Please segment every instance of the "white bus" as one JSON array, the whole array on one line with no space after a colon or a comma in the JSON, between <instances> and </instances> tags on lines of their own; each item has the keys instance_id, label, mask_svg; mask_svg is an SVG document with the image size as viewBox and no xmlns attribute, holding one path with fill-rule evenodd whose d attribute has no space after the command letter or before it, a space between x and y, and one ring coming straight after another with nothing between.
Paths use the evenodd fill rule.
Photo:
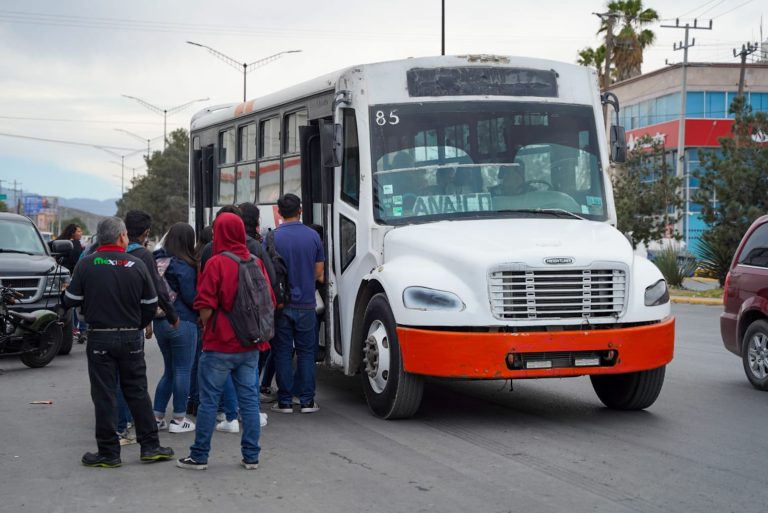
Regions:
<instances>
[{"instance_id":1,"label":"white bus","mask_svg":"<svg viewBox=\"0 0 768 513\"><path fill-rule=\"evenodd\" d=\"M603 107L594 72L584 67L537 59L496 56L441 56L354 66L256 100L207 109L195 115L191 123L190 222L198 228L210 223L219 206L251 200L260 206L264 231L280 223L275 203L280 194L292 192L303 198L305 224L321 224L328 256L323 334L327 364L351 375L359 374L372 413L387 419L413 416L421 402L424 377L495 380L589 376L602 403L615 409L644 409L657 399L673 352L674 326L666 284L656 266L634 255L628 240L615 229L616 217L608 171L609 153L622 154L623 130L617 126L608 142L603 127Z\"/></svg>"}]
</instances>

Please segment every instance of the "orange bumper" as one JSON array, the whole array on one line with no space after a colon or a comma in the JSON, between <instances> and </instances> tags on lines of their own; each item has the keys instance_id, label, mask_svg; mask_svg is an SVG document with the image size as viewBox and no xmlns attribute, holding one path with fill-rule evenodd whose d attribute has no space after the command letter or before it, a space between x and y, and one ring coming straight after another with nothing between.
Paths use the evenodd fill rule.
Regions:
<instances>
[{"instance_id":1,"label":"orange bumper","mask_svg":"<svg viewBox=\"0 0 768 513\"><path fill-rule=\"evenodd\" d=\"M580 331L499 333L476 333L439 331L398 327L397 331L405 370L410 373L441 377L487 379L560 377L596 374L617 374L657 368L670 362L673 356L675 318L669 318L657 324L617 329ZM577 351L599 351L612 349L619 353L615 365L608 367L590 367L511 370L507 364L507 354L515 353Z\"/></svg>"}]
</instances>

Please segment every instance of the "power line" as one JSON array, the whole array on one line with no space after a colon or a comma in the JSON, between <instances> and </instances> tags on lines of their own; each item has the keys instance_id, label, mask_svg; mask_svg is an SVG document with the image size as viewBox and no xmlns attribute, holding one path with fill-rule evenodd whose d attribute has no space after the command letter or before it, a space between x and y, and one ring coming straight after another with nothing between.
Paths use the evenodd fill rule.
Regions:
<instances>
[{"instance_id":1,"label":"power line","mask_svg":"<svg viewBox=\"0 0 768 513\"><path fill-rule=\"evenodd\" d=\"M725 2L725 0L720 0L719 2L700 13L697 15L700 17L714 9L719 6Z\"/></svg>"},{"instance_id":2,"label":"power line","mask_svg":"<svg viewBox=\"0 0 768 513\"><path fill-rule=\"evenodd\" d=\"M140 152L144 150L142 149L129 148L112 146L100 145L92 143L87 143L71 141L52 139L16 134L4 133L0 133L0 136L30 140L34 140L38 141L72 145L90 147L107 151L114 150L131 151Z\"/></svg>"},{"instance_id":3,"label":"power line","mask_svg":"<svg viewBox=\"0 0 768 513\"><path fill-rule=\"evenodd\" d=\"M716 0L710 0L700 5L676 17L679 18L683 18L689 15L695 11L704 7L713 2L718 1ZM725 0L720 0L720 4L721 2ZM701 16L701 14L698 15Z\"/></svg>"},{"instance_id":4,"label":"power line","mask_svg":"<svg viewBox=\"0 0 768 513\"><path fill-rule=\"evenodd\" d=\"M755 0L748 0L738 5L737 6L730 9L719 14L713 16L712 18L713 20L723 16L740 8L754 1Z\"/></svg>"}]
</instances>

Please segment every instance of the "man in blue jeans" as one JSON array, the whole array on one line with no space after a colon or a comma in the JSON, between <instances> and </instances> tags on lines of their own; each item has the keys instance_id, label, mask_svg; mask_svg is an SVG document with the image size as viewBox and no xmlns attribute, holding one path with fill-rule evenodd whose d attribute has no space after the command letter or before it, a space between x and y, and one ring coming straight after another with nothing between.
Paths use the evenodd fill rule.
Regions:
<instances>
[{"instance_id":1,"label":"man in blue jeans","mask_svg":"<svg viewBox=\"0 0 768 513\"><path fill-rule=\"evenodd\" d=\"M315 333L316 319L315 282L324 283L324 252L321 240L317 232L300 221L302 211L300 198L294 194L287 193L278 200L278 211L285 221L275 230L274 237L275 248L285 261L291 295L278 317L272 351L275 364L278 389L278 402L272 405L272 411L286 414L293 413L292 396L299 397L300 413L314 413L320 409L315 401L315 357L317 342ZM296 369L294 373L292 361L294 348L296 355Z\"/></svg>"},{"instance_id":2,"label":"man in blue jeans","mask_svg":"<svg viewBox=\"0 0 768 513\"><path fill-rule=\"evenodd\" d=\"M197 294L193 306L199 313L204 327L202 352L198 366L198 382L200 403L198 407L195 440L190 449L190 456L177 460L177 466L185 469L202 470L207 468L211 439L215 426L218 407L227 378L231 376L234 383L243 426L241 440L242 466L247 469L257 469L259 461L260 413L258 374L259 352L269 348L268 342L262 342L246 347L241 344L226 313L232 311L238 291L238 278L239 264L222 253L229 252L244 260L250 259L250 254L245 244L245 232L242 220L236 214L226 213L217 216L214 226L213 255L206 265L198 283ZM255 260L261 271L266 276L262 262Z\"/></svg>"}]
</instances>

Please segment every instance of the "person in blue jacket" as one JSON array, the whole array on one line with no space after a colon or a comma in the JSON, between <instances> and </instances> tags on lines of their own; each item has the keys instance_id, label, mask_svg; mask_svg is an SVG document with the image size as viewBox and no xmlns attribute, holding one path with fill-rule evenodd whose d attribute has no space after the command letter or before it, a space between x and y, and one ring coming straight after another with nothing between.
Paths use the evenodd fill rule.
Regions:
<instances>
[{"instance_id":1,"label":"person in blue jacket","mask_svg":"<svg viewBox=\"0 0 768 513\"><path fill-rule=\"evenodd\" d=\"M178 328L174 329L166 317L157 317L153 323L154 333L164 359L164 373L157 385L154 400L154 411L159 430L168 427L169 433L181 433L195 430L195 424L186 417L187 401L189 395L191 372L197 346L197 325L198 315L192 306L196 295L197 275L198 264L195 251L195 234L193 228L184 222L172 225L165 239L164 247L154 252L154 257L160 274L167 284L172 301L180 321ZM165 412L172 395L173 416L168 423L165 419Z\"/></svg>"}]
</instances>

